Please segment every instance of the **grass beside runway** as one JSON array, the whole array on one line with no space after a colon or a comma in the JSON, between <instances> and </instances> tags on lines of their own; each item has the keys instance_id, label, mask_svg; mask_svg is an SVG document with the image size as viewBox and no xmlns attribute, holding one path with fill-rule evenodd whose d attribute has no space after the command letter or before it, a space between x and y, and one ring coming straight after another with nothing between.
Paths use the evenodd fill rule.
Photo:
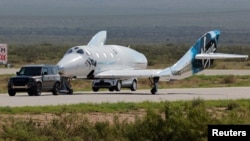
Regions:
<instances>
[{"instance_id":1,"label":"grass beside runway","mask_svg":"<svg viewBox=\"0 0 250 141\"><path fill-rule=\"evenodd\" d=\"M0 114L32 114L39 114L50 113L55 114L67 112L65 113L88 113L92 112L109 113L125 113L130 111L134 111L143 109L152 110L164 111L166 104L169 104L174 107L179 107L191 104L191 105L200 104L200 103L205 104L207 108L212 108L212 107L216 108L222 107L226 109L232 109L240 107L249 108L250 111L250 99L228 100L211 100L193 99L195 100L187 101L177 101L171 102L167 101L157 102L152 102L146 101L137 103L129 102L106 103L97 104L91 103L69 104L69 105L47 106L35 106L13 107L0 107Z\"/></svg>"},{"instance_id":2,"label":"grass beside runway","mask_svg":"<svg viewBox=\"0 0 250 141\"><path fill-rule=\"evenodd\" d=\"M121 102L117 103L89 104L80 104L57 106L20 107L16 108L4 107L0 107L0 140L18 140L22 139L27 140L125 140L168 140L172 141L179 140L207 140L207 125L212 124L250 124L250 99L246 100L213 100L205 101L201 99L195 99L191 101L185 101L167 102L169 101L157 102L125 103Z\"/></svg>"}]
</instances>

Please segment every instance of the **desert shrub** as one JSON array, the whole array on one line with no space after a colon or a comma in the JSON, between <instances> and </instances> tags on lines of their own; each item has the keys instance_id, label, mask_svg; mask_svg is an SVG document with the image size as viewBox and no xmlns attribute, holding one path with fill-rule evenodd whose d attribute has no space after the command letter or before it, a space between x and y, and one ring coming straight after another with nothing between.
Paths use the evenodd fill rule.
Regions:
<instances>
[{"instance_id":1,"label":"desert shrub","mask_svg":"<svg viewBox=\"0 0 250 141\"><path fill-rule=\"evenodd\" d=\"M227 76L222 79L222 83L225 84L231 84L236 82L236 79L234 75L230 75L228 76Z\"/></svg>"},{"instance_id":2,"label":"desert shrub","mask_svg":"<svg viewBox=\"0 0 250 141\"><path fill-rule=\"evenodd\" d=\"M227 110L232 110L237 108L241 106L237 103L235 102L229 102L227 105Z\"/></svg>"},{"instance_id":3,"label":"desert shrub","mask_svg":"<svg viewBox=\"0 0 250 141\"><path fill-rule=\"evenodd\" d=\"M155 141L164 139L164 126L165 124L163 118L158 114L151 110L149 110L146 115L143 119L137 118L134 123L135 124L130 124L127 129L127 131L125 134L128 139L128 140L135 141L156 140Z\"/></svg>"},{"instance_id":4,"label":"desert shrub","mask_svg":"<svg viewBox=\"0 0 250 141\"><path fill-rule=\"evenodd\" d=\"M1 138L5 140L10 140L27 141L36 141L43 140L44 138L44 136L39 137L39 136L36 135L39 133L40 124L36 122L31 119L29 119L26 121L17 121L12 119L10 125L7 124L2 126L3 133L1 133Z\"/></svg>"},{"instance_id":5,"label":"desert shrub","mask_svg":"<svg viewBox=\"0 0 250 141\"><path fill-rule=\"evenodd\" d=\"M212 120L210 115L209 114L205 109L205 105L203 104L196 105L196 106L186 104L182 107L174 107L168 106L166 107L165 116L166 116L165 125L166 125L164 129L165 133L164 137L165 136L166 140L178 141L181 140L202 140L200 139L206 138L207 133L206 128L207 124Z\"/></svg>"},{"instance_id":6,"label":"desert shrub","mask_svg":"<svg viewBox=\"0 0 250 141\"><path fill-rule=\"evenodd\" d=\"M32 140L32 141L41 140L51 141L64 140L81 140L85 141L100 140L107 141L111 140L132 141L160 141L183 141L181 140L195 141L206 140L207 136L207 125L212 124L216 124L229 123L234 124L245 123L249 123L250 119L250 112L249 107L245 108L241 107L236 110L232 110L216 111L220 113L214 116L213 108L206 107L205 102L201 99L195 99L191 102L182 104L177 106L168 102L164 102L164 110L148 109L146 112L145 116L137 116L133 122L129 122L128 120L120 120L118 116L114 116L113 122L105 121L101 121L91 122L82 115L76 112L62 112L52 120L45 122L37 121L30 118L24 119L10 118L8 122L2 124L2 130L0 130L0 140L23 140L27 141ZM234 105L229 103L228 105Z\"/></svg>"},{"instance_id":7,"label":"desert shrub","mask_svg":"<svg viewBox=\"0 0 250 141\"><path fill-rule=\"evenodd\" d=\"M192 107L203 106L205 106L205 101L204 100L200 98L195 98L197 99L192 100Z\"/></svg>"}]
</instances>

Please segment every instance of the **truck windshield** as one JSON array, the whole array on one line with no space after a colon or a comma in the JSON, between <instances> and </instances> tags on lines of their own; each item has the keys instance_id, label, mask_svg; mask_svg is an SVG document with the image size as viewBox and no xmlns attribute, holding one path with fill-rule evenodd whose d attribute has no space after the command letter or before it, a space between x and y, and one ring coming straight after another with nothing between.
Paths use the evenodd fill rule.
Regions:
<instances>
[{"instance_id":1,"label":"truck windshield","mask_svg":"<svg viewBox=\"0 0 250 141\"><path fill-rule=\"evenodd\" d=\"M41 75L41 73L42 67L22 67L18 74L19 75L25 75L34 76Z\"/></svg>"}]
</instances>

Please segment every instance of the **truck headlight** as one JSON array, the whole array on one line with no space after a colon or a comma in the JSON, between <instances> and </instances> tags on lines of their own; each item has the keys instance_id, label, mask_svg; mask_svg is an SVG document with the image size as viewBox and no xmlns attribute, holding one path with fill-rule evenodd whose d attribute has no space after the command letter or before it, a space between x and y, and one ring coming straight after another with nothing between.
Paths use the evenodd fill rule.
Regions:
<instances>
[{"instance_id":1,"label":"truck headlight","mask_svg":"<svg viewBox=\"0 0 250 141\"><path fill-rule=\"evenodd\" d=\"M31 78L30 79L29 77L28 82L35 82L35 79Z\"/></svg>"},{"instance_id":2,"label":"truck headlight","mask_svg":"<svg viewBox=\"0 0 250 141\"><path fill-rule=\"evenodd\" d=\"M13 83L13 79L11 79L13 78L9 79L8 83L11 84Z\"/></svg>"}]
</instances>

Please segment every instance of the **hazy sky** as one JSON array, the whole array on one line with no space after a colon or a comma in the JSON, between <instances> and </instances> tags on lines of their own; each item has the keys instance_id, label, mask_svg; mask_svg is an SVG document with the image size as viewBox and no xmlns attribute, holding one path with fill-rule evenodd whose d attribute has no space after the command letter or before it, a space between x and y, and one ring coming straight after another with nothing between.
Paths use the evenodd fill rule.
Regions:
<instances>
[{"instance_id":1,"label":"hazy sky","mask_svg":"<svg viewBox=\"0 0 250 141\"><path fill-rule=\"evenodd\" d=\"M0 0L0 15L16 15L14 16L25 15L27 16L32 15L36 16L39 15L45 15L58 16L67 15L74 16L88 15L123 14L154 14L177 13L181 13L204 12L215 12L246 11L250 11L250 0L207 0L209 1L201 0L145 0L69 0L7 0Z\"/></svg>"},{"instance_id":2,"label":"hazy sky","mask_svg":"<svg viewBox=\"0 0 250 141\"><path fill-rule=\"evenodd\" d=\"M225 39L229 39L233 34L228 34L227 31L237 32L240 38L248 41L250 28L250 0L0 0L0 27L26 27L28 28L33 27L40 31L40 28L55 27L70 29L78 28L83 29L105 29L122 30L126 27L133 31L136 29L146 31L152 36L148 37L154 39L154 34L158 35L157 37L171 34L173 37L178 37L177 36L182 39L186 39L186 36L190 31L194 34L195 38L202 33L211 29L222 29ZM166 32L161 30L162 34L152 32L158 27L162 27L172 29L176 27L182 31L174 31L171 33L166 28ZM199 30L192 30L197 27L204 27ZM183 38L181 38L179 32L183 33ZM21 17L23 16L35 16L33 17ZM118 36L116 32L112 33L116 36ZM47 17L49 16L59 16L57 17ZM238 32L243 32L246 34L241 34ZM131 34L127 33L127 34L130 38Z\"/></svg>"}]
</instances>

